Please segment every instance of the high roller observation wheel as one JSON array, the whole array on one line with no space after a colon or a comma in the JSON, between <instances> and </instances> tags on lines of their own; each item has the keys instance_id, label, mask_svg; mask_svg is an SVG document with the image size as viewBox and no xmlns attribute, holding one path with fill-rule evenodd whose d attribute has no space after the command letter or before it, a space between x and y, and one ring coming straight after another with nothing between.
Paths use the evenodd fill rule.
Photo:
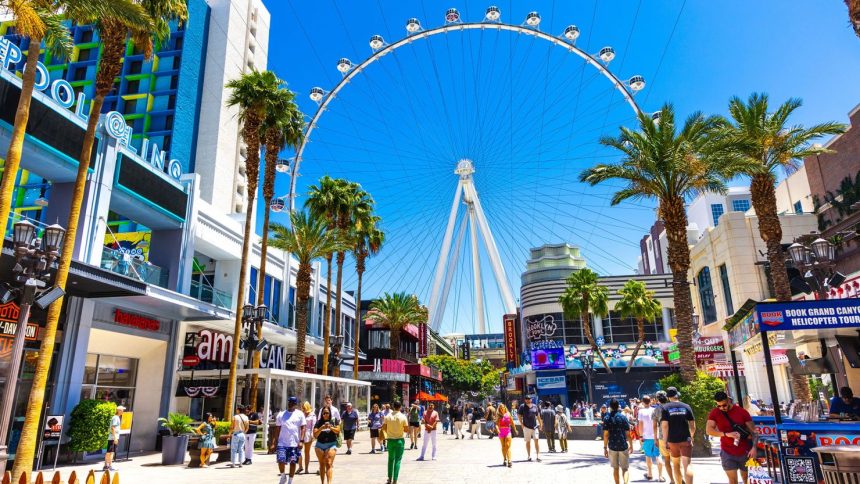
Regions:
<instances>
[{"instance_id":1,"label":"high roller observation wheel","mask_svg":"<svg viewBox=\"0 0 860 484\"><path fill-rule=\"evenodd\" d=\"M348 83L372 63L401 47L418 40L427 39L435 35L455 31L495 29L535 36L579 56L612 83L638 117L644 113L634 99L634 95L645 87L645 78L640 75L634 75L624 82L607 68L616 55L614 49L608 46L601 49L598 54L591 55L574 45L581 31L574 25L567 26L561 35L554 36L539 30L541 18L538 12L530 12L521 26L502 22L500 8L491 5L486 11L485 17L479 22L463 22L458 11L453 8L447 10L444 25L430 29L424 30L417 18L410 18L406 23L407 36L393 43L387 44L381 35L371 36L370 44L373 53L359 64L353 64L346 58L341 58L336 66L343 76L332 90L328 91L318 87L311 89L310 96L318 107L308 124L291 166L288 198L290 214L295 210L295 197L296 184L303 152L318 121L328 106Z\"/></svg>"}]
</instances>

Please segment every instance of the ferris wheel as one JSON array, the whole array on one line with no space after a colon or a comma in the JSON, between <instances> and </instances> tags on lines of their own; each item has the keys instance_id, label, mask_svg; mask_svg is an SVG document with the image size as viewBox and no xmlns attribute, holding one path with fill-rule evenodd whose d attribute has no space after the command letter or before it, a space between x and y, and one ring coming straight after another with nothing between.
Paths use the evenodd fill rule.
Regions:
<instances>
[{"instance_id":1,"label":"ferris wheel","mask_svg":"<svg viewBox=\"0 0 860 484\"><path fill-rule=\"evenodd\" d=\"M370 36L368 56L358 63L342 56L334 66L339 76L330 88L312 87L309 91L312 115L304 139L291 163L284 161L279 170L291 172L288 194L274 203L294 209L308 187L325 174L359 182L375 199L388 241L378 256L369 260L362 294L371 298L386 292L412 292L428 305L434 331L477 333L500 331L502 314L515 312L519 281L532 247L564 241L580 247L590 266L603 273L634 273L639 239L649 228L653 207L631 204L609 208L611 187L590 188L577 182L581 169L618 156L599 145L599 137L616 134L619 125L634 126L641 110L634 97L646 87L643 75L616 76L616 51L612 46L591 47L597 41L574 25L556 26L536 12L525 12L520 23L505 23L500 7L489 6L478 21L469 21L469 13L450 7L435 26L425 26L418 16L409 18L396 41L392 30ZM353 274L345 273L345 288L356 282ZM433 18L422 5L422 18ZM623 57L617 73L626 70Z\"/></svg>"}]
</instances>

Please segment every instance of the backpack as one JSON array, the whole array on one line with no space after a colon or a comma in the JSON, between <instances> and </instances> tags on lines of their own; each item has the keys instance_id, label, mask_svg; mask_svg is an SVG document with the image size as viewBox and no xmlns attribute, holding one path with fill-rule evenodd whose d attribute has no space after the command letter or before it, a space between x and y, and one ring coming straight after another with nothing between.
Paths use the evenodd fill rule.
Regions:
<instances>
[{"instance_id":1,"label":"backpack","mask_svg":"<svg viewBox=\"0 0 860 484\"><path fill-rule=\"evenodd\" d=\"M412 422L418 422L419 420L419 412L418 408L414 407L412 407L411 409L410 407L409 417L409 421Z\"/></svg>"}]
</instances>

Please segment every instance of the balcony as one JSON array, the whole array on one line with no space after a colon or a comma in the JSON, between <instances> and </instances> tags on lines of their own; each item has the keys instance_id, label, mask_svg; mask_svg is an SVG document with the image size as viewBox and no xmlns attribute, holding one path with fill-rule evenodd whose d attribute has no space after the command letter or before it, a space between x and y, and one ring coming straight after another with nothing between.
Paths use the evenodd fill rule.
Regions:
<instances>
[{"instance_id":1,"label":"balcony","mask_svg":"<svg viewBox=\"0 0 860 484\"><path fill-rule=\"evenodd\" d=\"M214 288L209 284L196 281L191 281L189 296L193 297L198 300L216 305L223 308L228 309L232 309L232 294Z\"/></svg>"},{"instance_id":2,"label":"balcony","mask_svg":"<svg viewBox=\"0 0 860 484\"><path fill-rule=\"evenodd\" d=\"M102 257L100 267L110 271L145 283L167 288L168 282L168 271L154 264L134 258L129 254L118 250L110 249L105 249L102 253Z\"/></svg>"}]
</instances>

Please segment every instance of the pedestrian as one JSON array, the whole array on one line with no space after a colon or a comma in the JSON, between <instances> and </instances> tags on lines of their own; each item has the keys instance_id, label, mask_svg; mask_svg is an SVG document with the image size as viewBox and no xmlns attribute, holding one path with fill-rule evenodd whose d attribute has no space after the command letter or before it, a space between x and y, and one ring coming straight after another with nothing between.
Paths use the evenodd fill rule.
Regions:
<instances>
[{"instance_id":1,"label":"pedestrian","mask_svg":"<svg viewBox=\"0 0 860 484\"><path fill-rule=\"evenodd\" d=\"M551 453L556 453L555 442L555 412L549 401L544 401L542 410L540 412L541 426L541 430L547 442L548 450Z\"/></svg>"},{"instance_id":2,"label":"pedestrian","mask_svg":"<svg viewBox=\"0 0 860 484\"><path fill-rule=\"evenodd\" d=\"M539 447L539 429L540 417L538 407L532 403L531 397L525 397L525 403L520 406L518 413L523 429L523 436L525 441L527 452L527 460L532 462L531 453L531 443L534 442L536 457L537 462L541 462Z\"/></svg>"},{"instance_id":3,"label":"pedestrian","mask_svg":"<svg viewBox=\"0 0 860 484\"><path fill-rule=\"evenodd\" d=\"M461 405L457 404L452 408L451 413L451 417L453 421L453 434L455 435L455 439L460 439L463 434L463 409Z\"/></svg>"},{"instance_id":4,"label":"pedestrian","mask_svg":"<svg viewBox=\"0 0 860 484\"><path fill-rule=\"evenodd\" d=\"M231 462L228 467L241 467L245 459L245 446L246 434L249 424L247 416L243 413L244 407L239 404L234 415L231 420L230 433L231 435L230 440Z\"/></svg>"},{"instance_id":5,"label":"pedestrian","mask_svg":"<svg viewBox=\"0 0 860 484\"><path fill-rule=\"evenodd\" d=\"M635 416L635 412L629 407L625 407L623 410L624 415L628 420L630 424L631 428L631 437L634 444L634 451L635 449L635 444L639 439L637 422Z\"/></svg>"},{"instance_id":6,"label":"pedestrian","mask_svg":"<svg viewBox=\"0 0 860 484\"><path fill-rule=\"evenodd\" d=\"M244 413L247 415L249 422L249 428L246 435L245 450L245 458L244 465L251 465L252 461L258 426L262 424L259 414L249 405L245 407Z\"/></svg>"},{"instance_id":7,"label":"pedestrian","mask_svg":"<svg viewBox=\"0 0 860 484\"><path fill-rule=\"evenodd\" d=\"M744 404L743 406L746 411L752 416L759 416L761 413L761 409L756 405L755 401L751 396L747 395L743 400Z\"/></svg>"},{"instance_id":8,"label":"pedestrian","mask_svg":"<svg viewBox=\"0 0 860 484\"><path fill-rule=\"evenodd\" d=\"M661 422L662 418L663 405L669 402L665 391L661 390L655 393L657 402L654 406L654 413L652 417L654 428L654 433L661 459L665 466L666 472L669 477L669 484L675 484L673 472L672 471L671 460L667 445L663 440L663 435Z\"/></svg>"},{"instance_id":9,"label":"pedestrian","mask_svg":"<svg viewBox=\"0 0 860 484\"><path fill-rule=\"evenodd\" d=\"M381 450L384 452L387 450L387 436L384 428L379 428L379 438ZM385 418L392 412L390 404L384 404L381 413L382 413L382 417L383 423Z\"/></svg>"},{"instance_id":10,"label":"pedestrian","mask_svg":"<svg viewBox=\"0 0 860 484\"><path fill-rule=\"evenodd\" d=\"M492 439L495 435L497 431L496 428L496 410L490 402L487 407L485 415L486 422L485 426L487 431L489 434L489 438Z\"/></svg>"},{"instance_id":11,"label":"pedestrian","mask_svg":"<svg viewBox=\"0 0 860 484\"><path fill-rule=\"evenodd\" d=\"M279 484L292 484L297 464L301 465L302 438L306 430L307 420L303 411L298 408L298 398L292 395L288 400L287 410L277 415L274 431L274 448L269 450L275 450L280 479ZM289 476L285 472L285 465L289 463Z\"/></svg>"},{"instance_id":12,"label":"pedestrian","mask_svg":"<svg viewBox=\"0 0 860 484\"><path fill-rule=\"evenodd\" d=\"M206 412L204 415L203 422L195 429L195 433L200 436L199 442L200 456L200 467L204 468L208 466L208 460L212 453L215 446L214 437L214 426L215 420L211 413Z\"/></svg>"},{"instance_id":13,"label":"pedestrian","mask_svg":"<svg viewBox=\"0 0 860 484\"><path fill-rule=\"evenodd\" d=\"M603 418L606 413L606 406L602 405L599 410L595 410L594 417L594 421L598 422L596 431L597 435L595 440L602 440L603 436Z\"/></svg>"},{"instance_id":14,"label":"pedestrian","mask_svg":"<svg viewBox=\"0 0 860 484\"><path fill-rule=\"evenodd\" d=\"M117 471L112 465L119 443L119 434L121 426L121 417L126 407L120 405L116 407L115 414L110 418L109 432L109 436L103 469L105 471Z\"/></svg>"},{"instance_id":15,"label":"pedestrian","mask_svg":"<svg viewBox=\"0 0 860 484\"><path fill-rule=\"evenodd\" d=\"M515 434L516 430L513 420L506 406L502 403L500 403L497 410L498 416L498 432L503 458L503 466L512 467L511 454L512 434Z\"/></svg>"},{"instance_id":16,"label":"pedestrian","mask_svg":"<svg viewBox=\"0 0 860 484\"><path fill-rule=\"evenodd\" d=\"M425 405L421 401L416 398L416 404L418 405L419 415L419 423L423 420L426 409ZM416 436L416 444L415 448L417 448L417 440L421 438L422 434L421 433L421 426L419 425Z\"/></svg>"},{"instance_id":17,"label":"pedestrian","mask_svg":"<svg viewBox=\"0 0 860 484\"><path fill-rule=\"evenodd\" d=\"M359 413L353 408L351 403L347 402L345 405L345 410L342 416L343 438L346 443L347 447L346 455L351 455L352 446L355 434L358 428L359 422Z\"/></svg>"},{"instance_id":18,"label":"pedestrian","mask_svg":"<svg viewBox=\"0 0 860 484\"><path fill-rule=\"evenodd\" d=\"M483 417L483 410L481 406L477 404L474 408L472 412L470 426L470 439L474 438L476 434L480 441L481 435L481 429L480 431L481 420Z\"/></svg>"},{"instance_id":19,"label":"pedestrian","mask_svg":"<svg viewBox=\"0 0 860 484\"><path fill-rule=\"evenodd\" d=\"M309 402L305 401L302 407L302 410L306 420L305 428L302 438L304 465L302 465L300 461L299 466L298 473L301 473L310 474L309 467L311 452L311 447L314 439L313 434L313 430L317 419Z\"/></svg>"},{"instance_id":20,"label":"pedestrian","mask_svg":"<svg viewBox=\"0 0 860 484\"><path fill-rule=\"evenodd\" d=\"M324 406L320 411L320 415L314 427L313 435L316 440L315 449L316 454L320 467L320 475L321 483L331 482L333 473L333 466L337 449L338 435L341 431L338 421L332 417L333 409L328 406Z\"/></svg>"},{"instance_id":21,"label":"pedestrian","mask_svg":"<svg viewBox=\"0 0 860 484\"><path fill-rule=\"evenodd\" d=\"M620 484L622 478L625 484L629 483L629 456L633 449L632 444L632 435L630 431L631 425L624 413L619 411L619 401L613 398L610 402L610 412L603 418L604 446L604 455L608 458L613 471L614 484Z\"/></svg>"},{"instance_id":22,"label":"pedestrian","mask_svg":"<svg viewBox=\"0 0 860 484\"><path fill-rule=\"evenodd\" d=\"M321 417L322 409L328 407L330 410L332 420L340 422L341 418L339 409L333 405L333 401L331 396L327 394L323 400L323 405L317 413L317 421Z\"/></svg>"},{"instance_id":23,"label":"pedestrian","mask_svg":"<svg viewBox=\"0 0 860 484\"><path fill-rule=\"evenodd\" d=\"M412 450L417 448L417 436L420 425L420 410L417 399L410 407L408 417L409 431L410 445L409 449Z\"/></svg>"},{"instance_id":24,"label":"pedestrian","mask_svg":"<svg viewBox=\"0 0 860 484\"><path fill-rule=\"evenodd\" d=\"M665 481L663 474L663 465L660 455L659 447L656 442L655 429L655 408L651 406L651 399L649 395L645 395L642 399L642 405L638 412L637 426L638 428L638 434L642 440L642 450L645 456L647 471L645 477L649 480L653 479L652 467L656 461L658 481Z\"/></svg>"},{"instance_id":25,"label":"pedestrian","mask_svg":"<svg viewBox=\"0 0 860 484\"><path fill-rule=\"evenodd\" d=\"M571 427L569 418L565 410L561 405L557 405L556 407L555 426L556 434L559 440L561 452L568 453L568 444L567 437L568 431L572 430Z\"/></svg>"},{"instance_id":26,"label":"pedestrian","mask_svg":"<svg viewBox=\"0 0 860 484\"><path fill-rule=\"evenodd\" d=\"M384 418L383 425L383 430L387 438L386 443L388 455L387 478L386 484L396 484L399 476L401 462L405 446L404 435L411 429L407 419L401 412L401 403L395 400L391 405L391 413Z\"/></svg>"},{"instance_id":27,"label":"pedestrian","mask_svg":"<svg viewBox=\"0 0 860 484\"><path fill-rule=\"evenodd\" d=\"M448 433L448 432L451 427L450 420L450 414L451 408L449 404L446 402L441 405L440 417L442 422L443 428L443 435Z\"/></svg>"},{"instance_id":28,"label":"pedestrian","mask_svg":"<svg viewBox=\"0 0 860 484\"><path fill-rule=\"evenodd\" d=\"M663 440L668 448L672 467L670 471L673 475L673 482L678 483L693 484L693 473L690 465L692 454L692 437L695 433L696 427L694 416L690 406L680 401L680 392L674 387L669 387L666 391L669 402L662 406L661 421Z\"/></svg>"},{"instance_id":29,"label":"pedestrian","mask_svg":"<svg viewBox=\"0 0 860 484\"><path fill-rule=\"evenodd\" d=\"M437 426L439 422L439 415L433 403L429 403L428 407L424 414L423 422L424 426L424 434L420 457L416 460L423 461L424 459L428 443L429 440L432 445L431 459L436 461L436 446Z\"/></svg>"},{"instance_id":30,"label":"pedestrian","mask_svg":"<svg viewBox=\"0 0 860 484\"><path fill-rule=\"evenodd\" d=\"M370 433L371 443L372 449L370 453L375 455L376 451L376 444L379 440L380 448L380 453L382 450L382 440L379 439L379 434L383 421L383 414L379 409L379 405L375 403L372 407L371 411L368 415L368 426Z\"/></svg>"},{"instance_id":31,"label":"pedestrian","mask_svg":"<svg viewBox=\"0 0 860 484\"><path fill-rule=\"evenodd\" d=\"M720 438L720 460L730 484L738 484L738 470L744 483L748 483L748 475L746 465L747 459L755 459L757 455L756 444L758 437L750 414L742 407L733 403L725 391L719 391L714 394L715 408L709 413L706 428L707 435Z\"/></svg>"}]
</instances>

